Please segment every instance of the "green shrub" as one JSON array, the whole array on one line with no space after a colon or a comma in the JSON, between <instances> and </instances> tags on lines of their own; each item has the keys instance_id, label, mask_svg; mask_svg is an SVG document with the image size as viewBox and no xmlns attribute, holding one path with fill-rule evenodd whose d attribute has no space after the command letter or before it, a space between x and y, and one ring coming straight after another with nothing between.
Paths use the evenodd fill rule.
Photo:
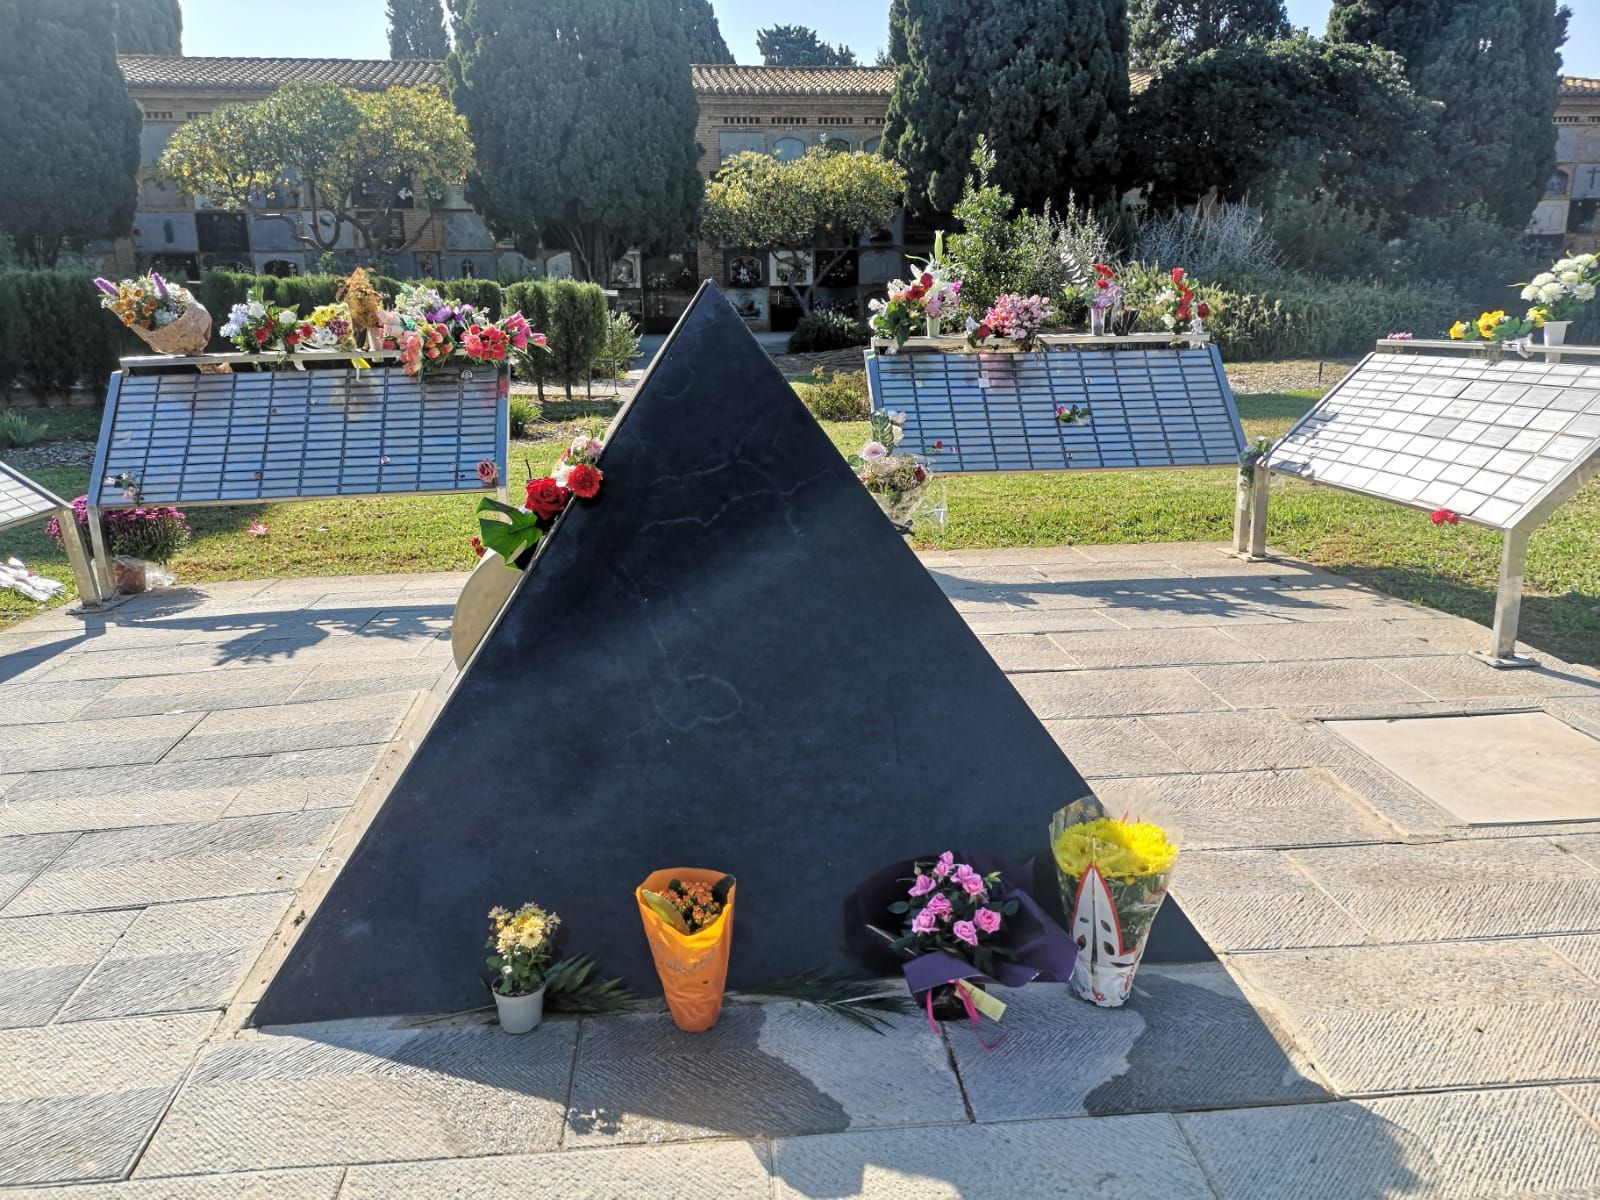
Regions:
<instances>
[{"instance_id":1,"label":"green shrub","mask_svg":"<svg viewBox=\"0 0 1600 1200\"><path fill-rule=\"evenodd\" d=\"M1418 338L1441 337L1463 310L1460 300L1448 289L1426 286L1398 287L1285 276L1267 280L1237 281L1228 288L1201 289L1214 311L1207 325L1224 358L1232 361L1352 357L1372 350L1375 340L1395 331L1411 332Z\"/></svg>"},{"instance_id":2,"label":"green shrub","mask_svg":"<svg viewBox=\"0 0 1600 1200\"><path fill-rule=\"evenodd\" d=\"M871 413L870 399L865 372L828 373L820 366L812 370L812 382L798 384L795 389L808 410L819 420L841 421L866 419Z\"/></svg>"},{"instance_id":3,"label":"green shrub","mask_svg":"<svg viewBox=\"0 0 1600 1200\"><path fill-rule=\"evenodd\" d=\"M521 439L526 437L532 424L540 418L542 411L538 404L524 397L511 397L508 411L510 436L514 439Z\"/></svg>"},{"instance_id":4,"label":"green shrub","mask_svg":"<svg viewBox=\"0 0 1600 1200\"><path fill-rule=\"evenodd\" d=\"M609 315L603 291L598 285L570 280L530 280L510 285L504 292L505 309L521 311L534 330L546 334L550 352L530 354L530 364L518 374L536 384L542 401L546 383L563 385L569 397L573 383L587 382L594 361L604 353Z\"/></svg>"},{"instance_id":5,"label":"green shrub","mask_svg":"<svg viewBox=\"0 0 1600 1200\"><path fill-rule=\"evenodd\" d=\"M1520 289L1512 286L1547 268L1547 264L1528 252L1522 231L1505 227L1479 206L1432 218L1411 221L1390 278L1396 280L1435 280L1461 295L1465 307L1460 315L1473 317L1483 310L1503 308L1520 315L1527 303L1520 300Z\"/></svg>"},{"instance_id":6,"label":"green shrub","mask_svg":"<svg viewBox=\"0 0 1600 1200\"><path fill-rule=\"evenodd\" d=\"M625 377L640 353L641 335L630 313L621 310L608 313L602 349L594 364L592 377L606 379L620 379Z\"/></svg>"},{"instance_id":7,"label":"green shrub","mask_svg":"<svg viewBox=\"0 0 1600 1200\"><path fill-rule=\"evenodd\" d=\"M40 440L48 430L47 423L29 416L25 413L17 410L6 410L0 413L0 450L28 446Z\"/></svg>"},{"instance_id":8,"label":"green shrub","mask_svg":"<svg viewBox=\"0 0 1600 1200\"><path fill-rule=\"evenodd\" d=\"M829 310L815 310L801 317L787 344L787 352L792 353L819 352L863 346L870 342L870 332L860 321L841 312Z\"/></svg>"}]
</instances>

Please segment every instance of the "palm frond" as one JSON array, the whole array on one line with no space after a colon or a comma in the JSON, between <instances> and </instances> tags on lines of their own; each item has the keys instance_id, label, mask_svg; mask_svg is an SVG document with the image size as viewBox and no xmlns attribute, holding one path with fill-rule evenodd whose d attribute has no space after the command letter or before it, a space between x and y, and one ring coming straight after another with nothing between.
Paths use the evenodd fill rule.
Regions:
<instances>
[{"instance_id":1,"label":"palm frond","mask_svg":"<svg viewBox=\"0 0 1600 1200\"><path fill-rule=\"evenodd\" d=\"M545 1005L549 1010L584 1015L601 1015L628 1012L636 1006L639 998L618 979L600 980L591 978L596 968L594 960L586 955L562 959L545 971Z\"/></svg>"},{"instance_id":2,"label":"palm frond","mask_svg":"<svg viewBox=\"0 0 1600 1200\"><path fill-rule=\"evenodd\" d=\"M884 1014L912 1012L913 1005L909 995L889 981L829 972L812 968L747 990L749 994L787 999L809 1004L880 1034L886 1033L893 1025Z\"/></svg>"}]
</instances>

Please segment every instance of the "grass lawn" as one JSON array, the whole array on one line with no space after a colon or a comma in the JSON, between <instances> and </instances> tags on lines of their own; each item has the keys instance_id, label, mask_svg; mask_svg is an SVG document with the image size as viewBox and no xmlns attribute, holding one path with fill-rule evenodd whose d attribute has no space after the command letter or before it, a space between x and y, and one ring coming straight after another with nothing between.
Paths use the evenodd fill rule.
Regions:
<instances>
[{"instance_id":1,"label":"grass lawn","mask_svg":"<svg viewBox=\"0 0 1600 1200\"><path fill-rule=\"evenodd\" d=\"M466 540L474 530L475 496L318 501L189 511L196 540L173 564L181 580L190 582L300 575L465 570L474 562ZM949 523L940 535L917 539L918 549L1229 539L1231 535L1235 472L1223 469L961 476L948 479ZM1421 511L1292 481L1275 481L1268 528L1271 546L1399 596L1488 624L1501 551L1499 534L1470 527L1435 527ZM1600 486L1597 482L1569 502L1531 538L1521 628L1525 641L1569 660L1600 665ZM524 461L543 468L580 423L610 410L608 404L549 405L539 438L512 446L512 477L521 478ZM1299 391L1239 396L1240 413L1248 436L1278 438L1320 393ZM71 582L64 560L36 525L0 537L4 553L21 556L42 573ZM67 498L82 492L88 472L60 467L31 473ZM867 436L866 422L842 422L825 426L843 452L855 451ZM38 611L30 600L0 591L0 627ZM270 533L259 540L245 531L255 519L269 523Z\"/></svg>"}]
</instances>

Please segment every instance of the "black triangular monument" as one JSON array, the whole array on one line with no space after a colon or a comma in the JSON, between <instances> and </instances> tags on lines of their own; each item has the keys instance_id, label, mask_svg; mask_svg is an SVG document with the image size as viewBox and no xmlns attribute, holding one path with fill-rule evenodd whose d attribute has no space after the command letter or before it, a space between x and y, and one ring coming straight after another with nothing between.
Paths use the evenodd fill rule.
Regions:
<instances>
[{"instance_id":1,"label":"black triangular monument","mask_svg":"<svg viewBox=\"0 0 1600 1200\"><path fill-rule=\"evenodd\" d=\"M740 881L729 987L752 986L811 967L846 969L843 902L860 880L895 860L954 847L1045 859L1050 813L1088 789L1076 771L875 504L726 299L705 284L611 430L598 502L568 510L447 697L438 716L257 1007L256 1024L467 1010L490 1000L481 981L488 908L534 900L560 913L572 952L588 953L643 993L659 993L632 890L651 870L683 866L729 870Z\"/></svg>"}]
</instances>

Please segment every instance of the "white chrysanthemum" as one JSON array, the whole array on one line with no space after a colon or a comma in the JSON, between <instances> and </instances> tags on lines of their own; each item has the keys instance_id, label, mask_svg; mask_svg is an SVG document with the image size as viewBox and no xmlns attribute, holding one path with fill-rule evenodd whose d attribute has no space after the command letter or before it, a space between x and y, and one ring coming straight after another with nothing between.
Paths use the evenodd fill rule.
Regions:
<instances>
[{"instance_id":1,"label":"white chrysanthemum","mask_svg":"<svg viewBox=\"0 0 1600 1200\"><path fill-rule=\"evenodd\" d=\"M1595 283L1581 282L1573 286L1573 296L1584 303L1594 299L1597 290Z\"/></svg>"},{"instance_id":2,"label":"white chrysanthemum","mask_svg":"<svg viewBox=\"0 0 1600 1200\"><path fill-rule=\"evenodd\" d=\"M1529 284L1521 291L1520 298L1526 301L1533 301L1539 299L1539 288L1533 284Z\"/></svg>"},{"instance_id":3,"label":"white chrysanthemum","mask_svg":"<svg viewBox=\"0 0 1600 1200\"><path fill-rule=\"evenodd\" d=\"M1533 286L1543 287L1555 281L1555 275L1551 272L1544 272L1535 276L1532 282Z\"/></svg>"},{"instance_id":4,"label":"white chrysanthemum","mask_svg":"<svg viewBox=\"0 0 1600 1200\"><path fill-rule=\"evenodd\" d=\"M1564 298L1566 289L1558 283L1552 283L1544 286L1540 289L1539 298L1541 302L1548 304L1554 303Z\"/></svg>"},{"instance_id":5,"label":"white chrysanthemum","mask_svg":"<svg viewBox=\"0 0 1600 1200\"><path fill-rule=\"evenodd\" d=\"M255 300L250 300L246 306L247 315L251 318L259 318L264 316L266 312L265 306L261 301Z\"/></svg>"}]
</instances>

